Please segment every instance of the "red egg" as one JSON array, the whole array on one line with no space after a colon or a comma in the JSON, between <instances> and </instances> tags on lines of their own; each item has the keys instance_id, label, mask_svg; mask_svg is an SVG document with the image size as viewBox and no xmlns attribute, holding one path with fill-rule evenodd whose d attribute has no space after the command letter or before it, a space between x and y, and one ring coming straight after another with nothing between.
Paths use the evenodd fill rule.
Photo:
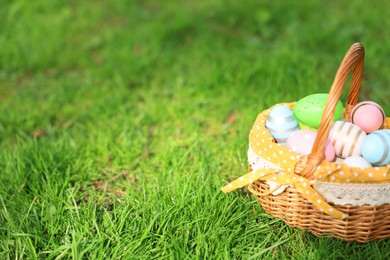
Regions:
<instances>
[{"instance_id":1,"label":"red egg","mask_svg":"<svg viewBox=\"0 0 390 260\"><path fill-rule=\"evenodd\" d=\"M371 133L384 127L384 122L386 117L384 111L379 104L371 101L364 101L357 104L353 109L350 116L351 122L352 123L358 126L367 133Z\"/></svg>"}]
</instances>

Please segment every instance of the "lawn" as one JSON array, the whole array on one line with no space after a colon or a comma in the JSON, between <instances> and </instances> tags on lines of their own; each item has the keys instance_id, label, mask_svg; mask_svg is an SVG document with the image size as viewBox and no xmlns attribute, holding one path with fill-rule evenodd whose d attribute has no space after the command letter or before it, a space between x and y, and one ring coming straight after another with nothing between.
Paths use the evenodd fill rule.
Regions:
<instances>
[{"instance_id":1,"label":"lawn","mask_svg":"<svg viewBox=\"0 0 390 260\"><path fill-rule=\"evenodd\" d=\"M361 98L376 101L390 114L389 70L390 66L390 8L385 8L387 1L293 1L289 2L257 0L239 1L140 1L98 1L4 0L0 5L0 259L68 258L81 259L253 259L265 258L286 259L382 259L390 258L390 239L363 244L316 237L309 233L292 228L266 214L246 190L223 194L220 190L227 182L245 173L247 169L248 134L258 113L276 103L295 101L309 94L328 91L342 57L353 42L361 42L366 48L365 70Z\"/></svg>"}]
</instances>

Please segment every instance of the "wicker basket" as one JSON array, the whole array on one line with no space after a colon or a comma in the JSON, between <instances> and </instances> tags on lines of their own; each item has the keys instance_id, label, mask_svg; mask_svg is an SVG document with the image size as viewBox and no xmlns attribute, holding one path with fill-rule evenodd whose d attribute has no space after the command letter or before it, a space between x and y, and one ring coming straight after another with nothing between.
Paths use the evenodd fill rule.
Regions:
<instances>
[{"instance_id":1,"label":"wicker basket","mask_svg":"<svg viewBox=\"0 0 390 260\"><path fill-rule=\"evenodd\" d=\"M346 54L338 70L331 88L318 132L311 154L307 156L295 156L283 146L277 145L271 137L259 143L254 133L254 129L265 129L265 118L267 114L264 110L258 117L250 134L250 143L254 148L266 146L275 151L274 158L264 158L278 169L267 169L257 172L250 169L249 173L226 186L221 190L228 192L249 183L248 189L254 194L265 211L275 217L280 218L288 225L309 231L318 236L334 237L346 241L366 242L390 237L390 204L386 203L381 205L336 205L328 201L327 212L318 207L319 202L327 203L319 199L314 201L309 199L303 194L314 191L313 184L321 178L325 169L332 169L328 173L357 171L357 168L350 168L344 164L341 166L335 163L324 162L324 149L332 124L334 113L350 71L352 70L352 79L344 114L344 118L349 122L349 115L353 107L358 103L364 60L364 48L360 43L354 43ZM364 170L360 169L359 174L368 173L371 178L373 170L386 177L377 184L386 185L390 188L390 165L380 167L370 168ZM294 185L286 185L279 194L274 193L281 185L271 189L267 182L273 180L279 181L279 176L285 173L289 178L288 184L294 183ZM365 185L369 183L374 185L378 183L367 177ZM354 184L354 180L347 179L345 185ZM336 217L329 212L339 212L341 217ZM387 117L385 129L390 125L390 121ZM284 104L293 107L294 103ZM298 177L301 181L294 182ZM318 198L324 199L319 193Z\"/></svg>"}]
</instances>

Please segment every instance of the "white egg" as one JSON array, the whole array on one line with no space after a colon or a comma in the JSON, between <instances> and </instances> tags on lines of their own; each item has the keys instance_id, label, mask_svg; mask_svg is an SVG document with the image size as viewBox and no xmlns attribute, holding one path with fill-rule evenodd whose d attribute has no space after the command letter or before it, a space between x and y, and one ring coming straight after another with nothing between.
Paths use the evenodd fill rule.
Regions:
<instances>
[{"instance_id":1,"label":"white egg","mask_svg":"<svg viewBox=\"0 0 390 260\"><path fill-rule=\"evenodd\" d=\"M349 157L342 162L350 167L356 167L361 168L363 169L372 167L372 165L366 160L363 157L356 155Z\"/></svg>"}]
</instances>

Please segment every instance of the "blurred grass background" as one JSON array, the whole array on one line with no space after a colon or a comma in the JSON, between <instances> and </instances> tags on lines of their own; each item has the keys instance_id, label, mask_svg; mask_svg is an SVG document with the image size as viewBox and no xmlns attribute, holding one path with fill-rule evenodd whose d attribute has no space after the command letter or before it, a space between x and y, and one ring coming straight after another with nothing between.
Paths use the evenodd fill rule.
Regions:
<instances>
[{"instance_id":1,"label":"blurred grass background","mask_svg":"<svg viewBox=\"0 0 390 260\"><path fill-rule=\"evenodd\" d=\"M239 192L223 195L219 190L227 181L243 174L246 170L247 136L257 114L274 103L295 101L309 94L328 91L342 57L353 42L361 42L366 48L365 73L360 97L378 102L390 114L389 97L390 37L388 33L390 12L386 1L305 1L297 2L250 0L244 2L215 0L209 1L49 1L4 0L0 5L0 256L5 259L38 258L123 258L132 259L161 258L275 258L279 259L324 258L384 259L389 257L389 242L385 240L363 245L322 238L291 228L267 215L247 193Z\"/></svg>"}]
</instances>

